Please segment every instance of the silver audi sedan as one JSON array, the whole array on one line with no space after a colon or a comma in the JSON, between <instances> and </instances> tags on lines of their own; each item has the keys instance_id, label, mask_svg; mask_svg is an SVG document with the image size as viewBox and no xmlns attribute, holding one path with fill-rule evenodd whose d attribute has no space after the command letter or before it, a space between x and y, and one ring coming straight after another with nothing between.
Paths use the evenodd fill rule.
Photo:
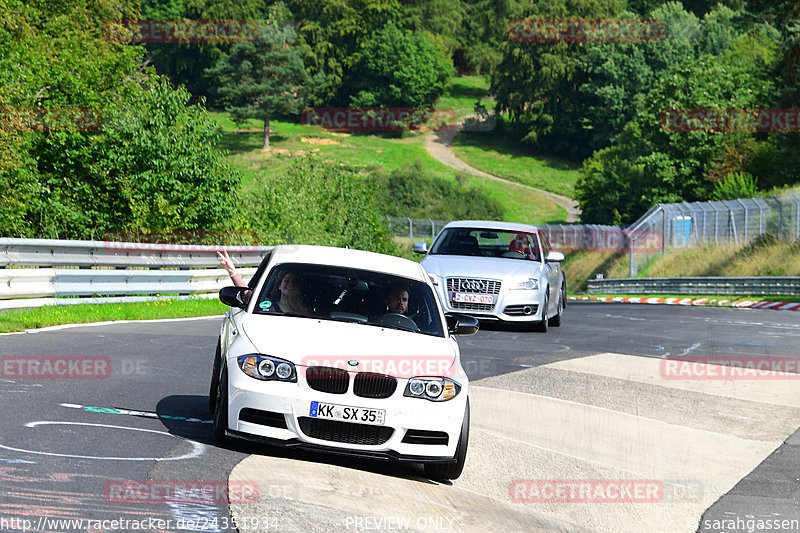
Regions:
<instances>
[{"instance_id":1,"label":"silver audi sedan","mask_svg":"<svg viewBox=\"0 0 800 533\"><path fill-rule=\"evenodd\" d=\"M566 299L565 277L562 267L565 254L551 249L546 235L534 226L515 223L484 221L456 221L446 225L428 250L426 243L415 243L414 252L427 254L421 263L432 279L446 312L467 313L479 319L529 323L535 330L545 332L549 326L560 326Z\"/></svg>"}]
</instances>

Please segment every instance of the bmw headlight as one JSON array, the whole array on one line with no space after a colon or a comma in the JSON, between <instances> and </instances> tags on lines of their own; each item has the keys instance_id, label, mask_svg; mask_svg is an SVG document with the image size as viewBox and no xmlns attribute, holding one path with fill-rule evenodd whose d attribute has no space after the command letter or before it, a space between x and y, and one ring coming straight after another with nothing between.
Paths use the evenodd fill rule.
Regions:
<instances>
[{"instance_id":1,"label":"bmw headlight","mask_svg":"<svg viewBox=\"0 0 800 533\"><path fill-rule=\"evenodd\" d=\"M253 378L266 381L273 380L277 381L296 382L297 380L295 366L290 362L277 358L260 354L241 355L237 359L238 365L244 373Z\"/></svg>"},{"instance_id":2,"label":"bmw headlight","mask_svg":"<svg viewBox=\"0 0 800 533\"><path fill-rule=\"evenodd\" d=\"M529 278L529 279L519 282L511 287L512 290L539 290L539 283L537 278Z\"/></svg>"},{"instance_id":3,"label":"bmw headlight","mask_svg":"<svg viewBox=\"0 0 800 533\"><path fill-rule=\"evenodd\" d=\"M447 378L426 378L421 377L410 379L407 384L403 396L423 398L432 401L446 401L455 397L461 391L461 386L456 382Z\"/></svg>"}]
</instances>

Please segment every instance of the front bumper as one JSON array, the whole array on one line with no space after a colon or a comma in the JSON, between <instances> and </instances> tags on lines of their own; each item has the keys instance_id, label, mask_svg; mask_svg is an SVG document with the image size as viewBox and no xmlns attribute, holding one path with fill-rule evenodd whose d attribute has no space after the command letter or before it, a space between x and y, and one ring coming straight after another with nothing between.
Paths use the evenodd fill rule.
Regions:
<instances>
[{"instance_id":1,"label":"front bumper","mask_svg":"<svg viewBox=\"0 0 800 533\"><path fill-rule=\"evenodd\" d=\"M511 322L519 322L542 321L544 292L540 290L514 290L502 289L499 294L494 295L494 301L492 305L458 303L453 301L451 293L439 283L437 288L445 313L461 313L470 315L481 320L497 320Z\"/></svg>"},{"instance_id":2,"label":"front bumper","mask_svg":"<svg viewBox=\"0 0 800 533\"><path fill-rule=\"evenodd\" d=\"M453 378L462 385L461 393L447 402L434 402L420 398L403 397L407 379L398 378L395 392L388 398L368 398L354 395L352 378L347 393L335 394L313 390L306 381L304 367L297 367L298 382L261 381L248 376L241 371L234 358L228 360L229 389L228 434L279 446L305 449L345 455L404 461L450 461L454 456L466 409L467 389L466 379ZM360 408L385 410L385 424L380 426L310 417L311 401ZM435 444L418 443L427 435L436 436Z\"/></svg>"}]
</instances>

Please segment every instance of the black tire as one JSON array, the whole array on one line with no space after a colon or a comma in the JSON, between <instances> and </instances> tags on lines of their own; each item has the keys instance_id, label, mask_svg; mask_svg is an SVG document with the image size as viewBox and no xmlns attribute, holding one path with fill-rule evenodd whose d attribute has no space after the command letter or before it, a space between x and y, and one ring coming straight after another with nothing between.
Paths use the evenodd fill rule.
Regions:
<instances>
[{"instance_id":1,"label":"black tire","mask_svg":"<svg viewBox=\"0 0 800 533\"><path fill-rule=\"evenodd\" d=\"M549 287L545 293L545 297L543 305L542 316L542 320L532 323L531 326L532 331L544 333L548 332L548 323L547 312L549 304Z\"/></svg>"},{"instance_id":2,"label":"black tire","mask_svg":"<svg viewBox=\"0 0 800 533\"><path fill-rule=\"evenodd\" d=\"M548 322L549 326L556 327L561 326L563 307L564 300L563 293L559 290L559 299L558 303L557 314L550 318Z\"/></svg>"},{"instance_id":3,"label":"black tire","mask_svg":"<svg viewBox=\"0 0 800 533\"><path fill-rule=\"evenodd\" d=\"M212 437L214 442L219 445L224 445L227 441L226 431L228 428L228 387L227 368L223 367L219 380L212 427Z\"/></svg>"},{"instance_id":4,"label":"black tire","mask_svg":"<svg viewBox=\"0 0 800 533\"><path fill-rule=\"evenodd\" d=\"M221 357L221 350L220 345L221 339L218 339L214 360L208 399L209 411L214 414L216 405Z\"/></svg>"},{"instance_id":5,"label":"black tire","mask_svg":"<svg viewBox=\"0 0 800 533\"><path fill-rule=\"evenodd\" d=\"M465 463L469 438L469 431L470 415L469 398L467 400L464 418L453 462L437 463L424 463L424 470L427 477L436 480L446 480L457 479L462 473Z\"/></svg>"}]
</instances>

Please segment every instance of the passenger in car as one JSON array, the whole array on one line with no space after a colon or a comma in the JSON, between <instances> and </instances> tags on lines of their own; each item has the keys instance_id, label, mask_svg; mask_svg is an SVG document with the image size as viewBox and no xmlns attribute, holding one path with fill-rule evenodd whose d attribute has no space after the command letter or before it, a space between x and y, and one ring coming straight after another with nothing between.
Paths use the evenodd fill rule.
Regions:
<instances>
[{"instance_id":1,"label":"passenger in car","mask_svg":"<svg viewBox=\"0 0 800 533\"><path fill-rule=\"evenodd\" d=\"M408 288L398 286L391 289L386 298L385 301L387 308L387 312L405 314L408 309L409 293Z\"/></svg>"},{"instance_id":2,"label":"passenger in car","mask_svg":"<svg viewBox=\"0 0 800 533\"><path fill-rule=\"evenodd\" d=\"M292 271L284 270L278 274L276 286L271 295L274 301L276 312L285 312L297 314L308 314L308 311L304 303L296 273ZM227 251L224 248L221 252L217 251L221 266L226 270L235 286L240 287L248 287L241 276L237 271ZM244 302L248 302L252 294L252 288L242 292L242 298Z\"/></svg>"},{"instance_id":3,"label":"passenger in car","mask_svg":"<svg viewBox=\"0 0 800 533\"><path fill-rule=\"evenodd\" d=\"M304 302L298 276L294 271L288 270L280 271L277 278L276 288L272 291L272 295L277 311L288 313L307 315L309 312Z\"/></svg>"}]
</instances>

